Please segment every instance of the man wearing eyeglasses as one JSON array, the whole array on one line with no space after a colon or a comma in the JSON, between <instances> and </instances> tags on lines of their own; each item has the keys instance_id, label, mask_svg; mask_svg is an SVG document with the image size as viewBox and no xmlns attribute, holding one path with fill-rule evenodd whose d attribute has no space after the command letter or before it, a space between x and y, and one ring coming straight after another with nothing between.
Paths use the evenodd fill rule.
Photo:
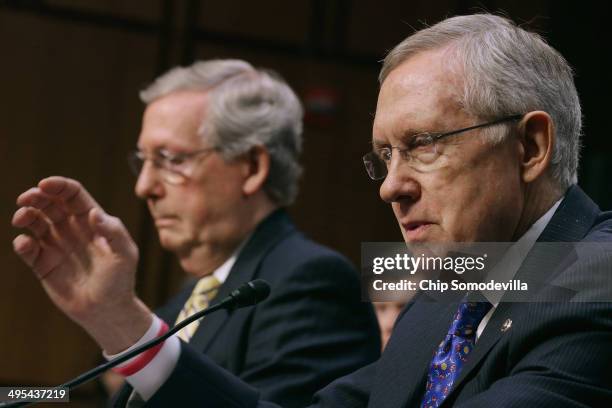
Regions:
<instances>
[{"instance_id":1,"label":"man wearing eyeglasses","mask_svg":"<svg viewBox=\"0 0 612 408\"><path fill-rule=\"evenodd\" d=\"M581 110L570 67L562 56L537 36L500 17L486 14L451 18L406 38L386 56L379 78L381 85L373 128L372 151L362 158L370 178L381 181L380 197L391 206L408 247L424 243L483 242L512 242L511 258L504 258L505 279L524 279L532 288L524 298L503 292L487 296L479 302L437 303L414 301L399 318L380 361L334 383L316 395L319 406L339 406L339 401L350 399L349 407L431 407L450 406L473 407L555 407L608 406L612 400L612 378L607 371L612 361L612 321L609 273L612 269L612 246L600 245L596 251L585 242L612 242L612 213L603 213L576 184L581 131ZM545 242L560 243L547 248ZM590 248L581 253L576 248Z\"/></svg>"},{"instance_id":2,"label":"man wearing eyeglasses","mask_svg":"<svg viewBox=\"0 0 612 408\"><path fill-rule=\"evenodd\" d=\"M190 371L202 354L260 391L266 398L290 407L304 406L315 391L337 378L377 359L380 348L378 328L371 305L361 302L357 273L344 257L305 238L293 225L284 209L294 201L301 169L298 160L302 142L302 108L295 94L279 76L237 60L212 60L169 71L140 94L146 106L136 150L130 157L130 165L137 177L135 193L147 202L163 247L177 255L183 269L196 281L155 315L134 294L137 248L119 220L106 214L83 187L75 181L59 177L47 178L20 196L13 225L30 229L33 236L20 235L13 243L16 251L33 269L54 302L93 337L109 357L154 338L171 326L228 294L244 282L258 278L270 282L271 296L257 307L213 314L184 328L160 348L124 363L117 370L127 381L114 405L139 406L152 397L162 385L177 396L181 392L167 378ZM201 388L212 385L201 378Z\"/></svg>"}]
</instances>

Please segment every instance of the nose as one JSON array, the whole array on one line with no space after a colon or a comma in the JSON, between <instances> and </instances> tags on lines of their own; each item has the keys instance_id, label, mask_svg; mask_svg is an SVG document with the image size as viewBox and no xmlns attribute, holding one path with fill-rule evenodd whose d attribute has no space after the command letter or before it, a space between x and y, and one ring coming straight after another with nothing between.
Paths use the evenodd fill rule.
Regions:
<instances>
[{"instance_id":1,"label":"nose","mask_svg":"<svg viewBox=\"0 0 612 408\"><path fill-rule=\"evenodd\" d=\"M408 166L396 157L394 157L388 169L388 173L380 187L379 194L382 200L389 203L409 200L413 202L418 200L421 194L421 189L420 185L414 177L414 171Z\"/></svg>"},{"instance_id":2,"label":"nose","mask_svg":"<svg viewBox=\"0 0 612 408\"><path fill-rule=\"evenodd\" d=\"M156 170L150 160L145 160L136 182L134 190L136 195L140 198L144 199L151 198L158 198L164 195L164 187L158 178Z\"/></svg>"}]
</instances>

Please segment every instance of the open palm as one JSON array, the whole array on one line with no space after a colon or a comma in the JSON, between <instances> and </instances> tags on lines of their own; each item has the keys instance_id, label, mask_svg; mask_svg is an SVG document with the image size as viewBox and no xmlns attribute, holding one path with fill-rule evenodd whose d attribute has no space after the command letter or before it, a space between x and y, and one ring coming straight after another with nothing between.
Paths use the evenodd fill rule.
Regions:
<instances>
[{"instance_id":1,"label":"open palm","mask_svg":"<svg viewBox=\"0 0 612 408\"><path fill-rule=\"evenodd\" d=\"M54 303L71 318L80 324L93 315L118 310L122 302L128 301L134 297L134 279L138 253L136 246L120 220L105 213L91 196L77 181L61 177L49 177L41 181L37 186L21 194L17 200L18 209L13 218L13 226L28 229L31 235L22 234L14 239L14 250L34 272Z\"/></svg>"}]
</instances>

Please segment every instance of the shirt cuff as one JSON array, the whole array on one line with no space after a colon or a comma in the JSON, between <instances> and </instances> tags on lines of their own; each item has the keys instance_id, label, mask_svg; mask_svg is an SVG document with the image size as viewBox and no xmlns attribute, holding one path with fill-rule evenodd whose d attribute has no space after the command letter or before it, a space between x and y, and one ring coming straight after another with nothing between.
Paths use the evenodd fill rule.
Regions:
<instances>
[{"instance_id":1,"label":"shirt cuff","mask_svg":"<svg viewBox=\"0 0 612 408\"><path fill-rule=\"evenodd\" d=\"M150 362L137 372L131 375L126 377L126 380L142 398L146 401L159 389L168 378L176 366L180 353L180 341L176 336L172 336L164 342L160 350ZM162 325L161 319L154 314L152 324L145 333L136 343L120 353L112 355L107 354L103 352L104 357L108 360L115 358L134 349L155 338ZM129 364L139 356L137 356L120 365L120 367Z\"/></svg>"}]
</instances>

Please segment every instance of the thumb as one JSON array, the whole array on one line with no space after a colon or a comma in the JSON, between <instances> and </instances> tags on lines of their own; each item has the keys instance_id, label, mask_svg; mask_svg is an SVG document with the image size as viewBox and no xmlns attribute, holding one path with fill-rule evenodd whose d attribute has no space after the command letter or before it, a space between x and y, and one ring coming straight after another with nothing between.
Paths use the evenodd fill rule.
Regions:
<instances>
[{"instance_id":1,"label":"thumb","mask_svg":"<svg viewBox=\"0 0 612 408\"><path fill-rule=\"evenodd\" d=\"M104 238L107 242L112 252L125 256L132 259L138 257L137 248L130 236L129 233L119 218L108 215L98 208L92 208L89 213L89 220L92 230Z\"/></svg>"}]
</instances>

